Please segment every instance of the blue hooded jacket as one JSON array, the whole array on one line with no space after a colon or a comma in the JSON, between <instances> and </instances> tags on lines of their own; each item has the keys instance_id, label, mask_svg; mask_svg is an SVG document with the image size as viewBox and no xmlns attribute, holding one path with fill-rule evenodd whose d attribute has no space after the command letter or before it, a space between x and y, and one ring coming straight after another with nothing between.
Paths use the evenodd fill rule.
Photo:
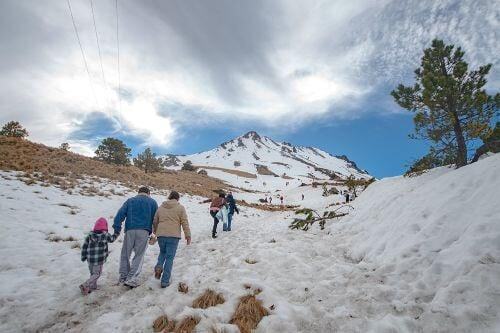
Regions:
<instances>
[{"instance_id":1,"label":"blue hooded jacket","mask_svg":"<svg viewBox=\"0 0 500 333\"><path fill-rule=\"evenodd\" d=\"M121 230L123 221L125 220L125 232L129 230L138 229L147 230L150 234L152 231L152 225L154 216L158 207L158 206L155 200L144 194L140 194L128 199L119 210L114 219L113 228L118 234Z\"/></svg>"}]
</instances>

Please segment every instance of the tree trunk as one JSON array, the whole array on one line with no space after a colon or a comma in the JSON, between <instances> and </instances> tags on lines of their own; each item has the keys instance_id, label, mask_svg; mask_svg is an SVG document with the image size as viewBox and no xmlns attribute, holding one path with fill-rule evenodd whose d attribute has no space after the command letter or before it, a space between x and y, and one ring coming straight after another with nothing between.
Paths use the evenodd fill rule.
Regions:
<instances>
[{"instance_id":1,"label":"tree trunk","mask_svg":"<svg viewBox=\"0 0 500 333\"><path fill-rule=\"evenodd\" d=\"M467 165L467 146L466 146L462 128L457 114L455 112L453 113L454 119L454 124L453 124L455 136L456 137L458 152L457 150L456 167L459 168L466 165Z\"/></svg>"}]
</instances>

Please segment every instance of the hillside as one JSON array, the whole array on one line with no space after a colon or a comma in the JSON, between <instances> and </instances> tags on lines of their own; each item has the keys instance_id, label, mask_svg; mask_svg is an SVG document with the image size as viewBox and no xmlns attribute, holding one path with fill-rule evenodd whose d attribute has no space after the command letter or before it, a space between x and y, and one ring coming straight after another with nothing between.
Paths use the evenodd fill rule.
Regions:
<instances>
[{"instance_id":1,"label":"hillside","mask_svg":"<svg viewBox=\"0 0 500 333\"><path fill-rule=\"evenodd\" d=\"M183 163L189 160L196 166L202 168L207 167L209 175L225 180L235 185L255 189L262 191L281 189L285 188L286 183L298 185L302 183L310 183L315 180L345 179L351 175L357 178L367 179L371 177L366 171L359 169L355 162L350 161L345 155L339 156L334 156L317 148L295 146L287 142L280 143L252 131L227 142L212 150L191 155L169 155L165 156L167 168L180 169ZM234 171L245 173L239 177L248 179L239 179Z\"/></svg>"},{"instance_id":2,"label":"hillside","mask_svg":"<svg viewBox=\"0 0 500 333\"><path fill-rule=\"evenodd\" d=\"M207 197L213 197L213 191L228 189L228 185L217 179L197 174L193 172L177 171L172 170L160 173L148 174L133 166L117 166L108 164L61 149L49 147L21 139L4 137L0 137L0 170L8 170L23 171L29 174L29 181L57 185L67 190L74 188L80 178L85 176L103 178L119 182L122 185L135 189L141 185L148 185L157 189L170 190L174 189L180 192Z\"/></svg>"},{"instance_id":3,"label":"hillside","mask_svg":"<svg viewBox=\"0 0 500 333\"><path fill-rule=\"evenodd\" d=\"M500 213L500 154L495 154L476 163L457 169L442 167L414 178L396 177L378 181L369 187L354 203L355 210L339 224L333 224L329 229L345 253L346 258L366 269L366 279L362 282L367 293L360 302L378 303L382 313L377 320L371 320L367 331L451 332L499 332L500 326ZM350 298L340 290L333 293L331 297ZM354 285L360 282L355 280L349 283Z\"/></svg>"}]
</instances>

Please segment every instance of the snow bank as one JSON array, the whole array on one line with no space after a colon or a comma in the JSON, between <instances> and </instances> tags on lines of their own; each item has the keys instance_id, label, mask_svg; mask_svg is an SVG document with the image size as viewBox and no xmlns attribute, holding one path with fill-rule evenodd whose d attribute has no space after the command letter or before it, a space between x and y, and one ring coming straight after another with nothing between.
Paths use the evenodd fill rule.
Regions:
<instances>
[{"instance_id":1,"label":"snow bank","mask_svg":"<svg viewBox=\"0 0 500 333\"><path fill-rule=\"evenodd\" d=\"M493 326L499 327L500 285L500 153L460 169L440 168L414 178L397 177L381 180L370 186L355 202L355 212L343 220L341 225L332 226L331 231L344 241L346 257L353 261L377 266L376 271L381 284L394 286L394 293L386 298L393 305L393 311L377 319L386 319L371 327L376 330L399 330L405 326L411 331L425 328L424 331L494 331ZM401 313L413 312L415 320L410 326L398 319Z\"/></svg>"}]
</instances>

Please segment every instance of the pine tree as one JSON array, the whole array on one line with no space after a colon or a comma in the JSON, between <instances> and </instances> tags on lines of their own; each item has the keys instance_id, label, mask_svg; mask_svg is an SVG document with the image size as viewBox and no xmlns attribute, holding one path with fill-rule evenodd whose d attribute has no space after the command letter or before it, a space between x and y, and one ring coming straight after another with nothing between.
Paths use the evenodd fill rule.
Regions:
<instances>
[{"instance_id":1,"label":"pine tree","mask_svg":"<svg viewBox=\"0 0 500 333\"><path fill-rule=\"evenodd\" d=\"M70 148L69 143L65 142L61 144L59 148L66 151L69 151Z\"/></svg>"},{"instance_id":2,"label":"pine tree","mask_svg":"<svg viewBox=\"0 0 500 333\"><path fill-rule=\"evenodd\" d=\"M190 160L189 160L185 162L182 167L181 170L186 171L196 171L196 168L195 168Z\"/></svg>"},{"instance_id":3,"label":"pine tree","mask_svg":"<svg viewBox=\"0 0 500 333\"><path fill-rule=\"evenodd\" d=\"M481 66L476 70L470 70L464 59L465 52L459 47L452 45L447 45L441 40L432 40L432 46L424 50L420 67L415 72L416 84L412 87L407 87L401 84L391 93L397 103L402 107L415 113L414 120L416 134L409 137L430 140L432 144L430 153L433 158L440 160L442 165L451 160L459 167L466 165L468 156L468 142L483 137L488 130L491 119L497 114L500 103L500 93L489 96L483 88L487 82L486 77L491 68L491 64Z\"/></svg>"},{"instance_id":4,"label":"pine tree","mask_svg":"<svg viewBox=\"0 0 500 333\"><path fill-rule=\"evenodd\" d=\"M143 170L147 173L156 172L160 171L162 166L162 159L156 157L156 153L153 153L150 148L146 148L143 153L138 154L136 158L133 159L134 165Z\"/></svg>"},{"instance_id":5,"label":"pine tree","mask_svg":"<svg viewBox=\"0 0 500 333\"><path fill-rule=\"evenodd\" d=\"M95 157L96 159L107 163L119 165L130 165L130 160L129 160L131 149L126 146L125 143L118 139L109 137L102 141L95 152L96 156Z\"/></svg>"},{"instance_id":6,"label":"pine tree","mask_svg":"<svg viewBox=\"0 0 500 333\"><path fill-rule=\"evenodd\" d=\"M28 133L26 129L21 126L19 122L15 121L10 121L3 126L0 132L0 136L15 137L24 138L28 136Z\"/></svg>"}]
</instances>

